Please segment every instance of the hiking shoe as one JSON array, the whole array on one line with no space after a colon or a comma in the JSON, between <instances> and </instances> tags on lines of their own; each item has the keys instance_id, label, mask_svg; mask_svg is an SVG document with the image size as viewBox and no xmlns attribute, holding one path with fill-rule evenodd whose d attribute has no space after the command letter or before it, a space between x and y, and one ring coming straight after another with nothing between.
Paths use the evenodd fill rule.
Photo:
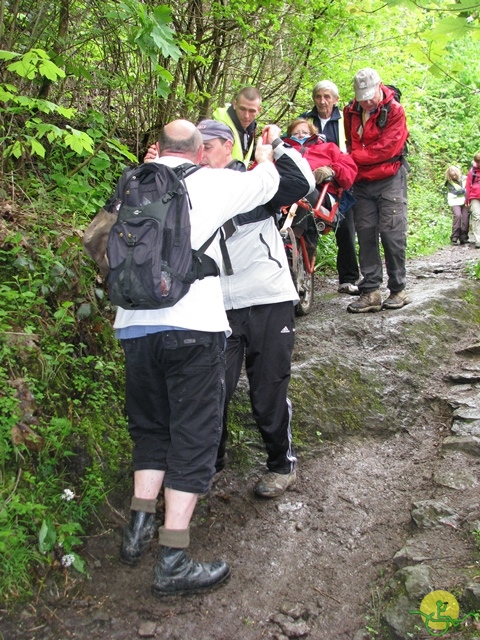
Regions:
<instances>
[{"instance_id":1,"label":"hiking shoe","mask_svg":"<svg viewBox=\"0 0 480 640\"><path fill-rule=\"evenodd\" d=\"M120 560L124 563L130 565L134 565L138 563L141 556L152 540L157 530L154 513L149 513L137 511L132 511L130 521L123 531L123 536L120 551Z\"/></svg>"},{"instance_id":2,"label":"hiking shoe","mask_svg":"<svg viewBox=\"0 0 480 640\"><path fill-rule=\"evenodd\" d=\"M353 302L347 307L347 311L351 313L357 313L376 312L381 311L382 307L382 301L381 294L379 290L374 291L362 293L357 301Z\"/></svg>"},{"instance_id":3,"label":"hiking shoe","mask_svg":"<svg viewBox=\"0 0 480 640\"><path fill-rule=\"evenodd\" d=\"M153 595L159 597L181 595L187 595L213 589L225 582L230 577L230 569L226 562L219 560L212 562L201 563L192 560L185 549L177 549L161 545L154 573L154 579L151 590Z\"/></svg>"},{"instance_id":4,"label":"hiking shoe","mask_svg":"<svg viewBox=\"0 0 480 640\"><path fill-rule=\"evenodd\" d=\"M296 471L292 471L291 473L285 474L281 474L273 472L268 472L260 482L255 486L254 491L258 496L266 498L272 498L277 497L283 494L287 488L294 485L296 481Z\"/></svg>"},{"instance_id":5,"label":"hiking shoe","mask_svg":"<svg viewBox=\"0 0 480 640\"><path fill-rule=\"evenodd\" d=\"M397 309L401 308L406 305L410 302L409 298L407 296L406 290L403 290L396 293L391 292L389 296L383 303L383 309Z\"/></svg>"},{"instance_id":6,"label":"hiking shoe","mask_svg":"<svg viewBox=\"0 0 480 640\"><path fill-rule=\"evenodd\" d=\"M360 295L360 292L358 286L353 283L343 283L339 285L338 289L338 293L343 293L356 296L356 295Z\"/></svg>"}]
</instances>

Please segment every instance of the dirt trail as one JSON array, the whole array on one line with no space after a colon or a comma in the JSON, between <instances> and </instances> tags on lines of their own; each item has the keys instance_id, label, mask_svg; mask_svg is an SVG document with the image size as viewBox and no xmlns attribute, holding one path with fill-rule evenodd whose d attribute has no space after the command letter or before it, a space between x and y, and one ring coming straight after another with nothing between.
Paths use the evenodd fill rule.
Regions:
<instances>
[{"instance_id":1,"label":"dirt trail","mask_svg":"<svg viewBox=\"0 0 480 640\"><path fill-rule=\"evenodd\" d=\"M251 450L258 463L247 472L235 465L226 470L208 497L199 503L193 520L191 554L197 559L225 558L231 564L232 576L227 585L211 593L191 598L156 600L149 594L155 555L154 544L136 568L125 567L118 562L118 548L130 497L125 496L102 509L94 534L87 541L85 552L90 579L74 581L70 576L62 587L47 586L33 606L25 606L13 620L3 620L3 640L103 639L120 640L149 637L165 640L246 640L302 638L313 640L357 640L373 637L365 629L375 627L379 609L378 598L393 572L392 558L414 531L411 515L412 501L436 498L440 486L434 476L443 453L440 446L453 421L446 397L451 393L444 374L458 366L456 350L476 341L475 326L470 319L458 319L458 343L445 343L443 362L427 382L398 367L399 353L412 347L404 337L418 323L426 323L433 304L461 307L466 288L479 292L479 285L465 280L461 272L466 261L480 258L472 246L445 248L430 257L408 263L408 287L412 303L402 310L357 317L344 312L351 298L337 294L335 279L317 280L314 309L309 316L298 320L294 376L316 356L325 357L326 351L354 367L378 366L397 405L391 413L399 416L397 425L387 424L374 433L369 429L335 441L327 436L314 452L300 451L298 485L279 499L265 502L254 497L252 486L263 470L262 451ZM450 554L449 569L442 577L444 589L455 581L455 572L472 562L473 541L453 528L442 532L438 544ZM450 494L459 510L468 510L475 501L475 482L464 491ZM468 466L472 477L479 479L477 459L472 457L457 462ZM342 398L349 405L348 386ZM328 347L322 336L328 331ZM317 426L324 433L326 424Z\"/></svg>"}]
</instances>

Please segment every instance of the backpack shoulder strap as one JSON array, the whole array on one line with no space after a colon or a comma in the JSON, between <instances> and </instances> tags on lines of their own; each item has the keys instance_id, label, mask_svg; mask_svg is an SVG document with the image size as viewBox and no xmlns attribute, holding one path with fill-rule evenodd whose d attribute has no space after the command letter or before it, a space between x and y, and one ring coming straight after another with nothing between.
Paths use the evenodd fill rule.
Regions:
<instances>
[{"instance_id":1,"label":"backpack shoulder strap","mask_svg":"<svg viewBox=\"0 0 480 640\"><path fill-rule=\"evenodd\" d=\"M380 109L380 113L376 123L378 127L382 129L386 126L388 118L388 113L390 112L391 108L391 103L393 99L389 101L383 105Z\"/></svg>"},{"instance_id":2,"label":"backpack shoulder strap","mask_svg":"<svg viewBox=\"0 0 480 640\"><path fill-rule=\"evenodd\" d=\"M213 241L216 236L218 231L220 231L220 238L219 242L224 266L225 274L228 276L233 275L233 270L227 247L224 233L222 228L218 229L208 239L198 250L192 251L192 269L193 279L203 279L203 277L210 275L219 275L218 267L215 261L210 257L204 254Z\"/></svg>"},{"instance_id":3,"label":"backpack shoulder strap","mask_svg":"<svg viewBox=\"0 0 480 640\"><path fill-rule=\"evenodd\" d=\"M213 259L205 255L206 251L216 237L218 229L216 230L199 249L192 251L192 268L193 280L202 278L209 275L218 275L219 273L217 264ZM173 169L179 180L183 184L188 200L190 209L191 205L187 187L185 183L185 178L199 170L202 166L188 163L185 163L178 166ZM225 235L220 227L220 247L226 275L233 275L233 269L226 244Z\"/></svg>"},{"instance_id":4,"label":"backpack shoulder strap","mask_svg":"<svg viewBox=\"0 0 480 640\"><path fill-rule=\"evenodd\" d=\"M190 175L194 173L202 167L202 166L189 163L184 163L173 168L173 172L175 173L180 180L183 180Z\"/></svg>"}]
</instances>

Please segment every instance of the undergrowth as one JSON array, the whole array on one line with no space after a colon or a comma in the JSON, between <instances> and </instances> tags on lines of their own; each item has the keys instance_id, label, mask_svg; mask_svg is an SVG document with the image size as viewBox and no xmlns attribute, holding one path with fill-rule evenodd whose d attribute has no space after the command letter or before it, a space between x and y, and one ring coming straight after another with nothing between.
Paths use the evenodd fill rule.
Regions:
<instances>
[{"instance_id":1,"label":"undergrowth","mask_svg":"<svg viewBox=\"0 0 480 640\"><path fill-rule=\"evenodd\" d=\"M17 207L10 202L4 202L0 222L0 553L2 568L0 599L8 603L31 594L36 584L52 571L86 570L81 551L85 533L94 511L114 485L122 467L129 464L130 441L125 426L123 391L123 358L111 328L113 313L105 295L105 288L81 250L81 233L71 217L52 212L52 203L35 207Z\"/></svg>"}]
</instances>

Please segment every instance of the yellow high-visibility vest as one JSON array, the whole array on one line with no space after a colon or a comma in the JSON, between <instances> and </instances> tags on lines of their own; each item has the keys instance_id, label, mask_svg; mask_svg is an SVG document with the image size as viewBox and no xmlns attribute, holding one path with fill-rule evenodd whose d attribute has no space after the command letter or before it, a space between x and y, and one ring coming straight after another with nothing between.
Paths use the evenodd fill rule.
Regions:
<instances>
[{"instance_id":1,"label":"yellow high-visibility vest","mask_svg":"<svg viewBox=\"0 0 480 640\"><path fill-rule=\"evenodd\" d=\"M228 103L226 106L217 108L213 113L213 119L220 121L229 126L233 132L234 138L234 143L232 151L232 156L233 158L243 162L247 168L252 157L254 144L254 138L253 136L248 151L244 156L241 141L239 133L227 111L230 105Z\"/></svg>"}]
</instances>

